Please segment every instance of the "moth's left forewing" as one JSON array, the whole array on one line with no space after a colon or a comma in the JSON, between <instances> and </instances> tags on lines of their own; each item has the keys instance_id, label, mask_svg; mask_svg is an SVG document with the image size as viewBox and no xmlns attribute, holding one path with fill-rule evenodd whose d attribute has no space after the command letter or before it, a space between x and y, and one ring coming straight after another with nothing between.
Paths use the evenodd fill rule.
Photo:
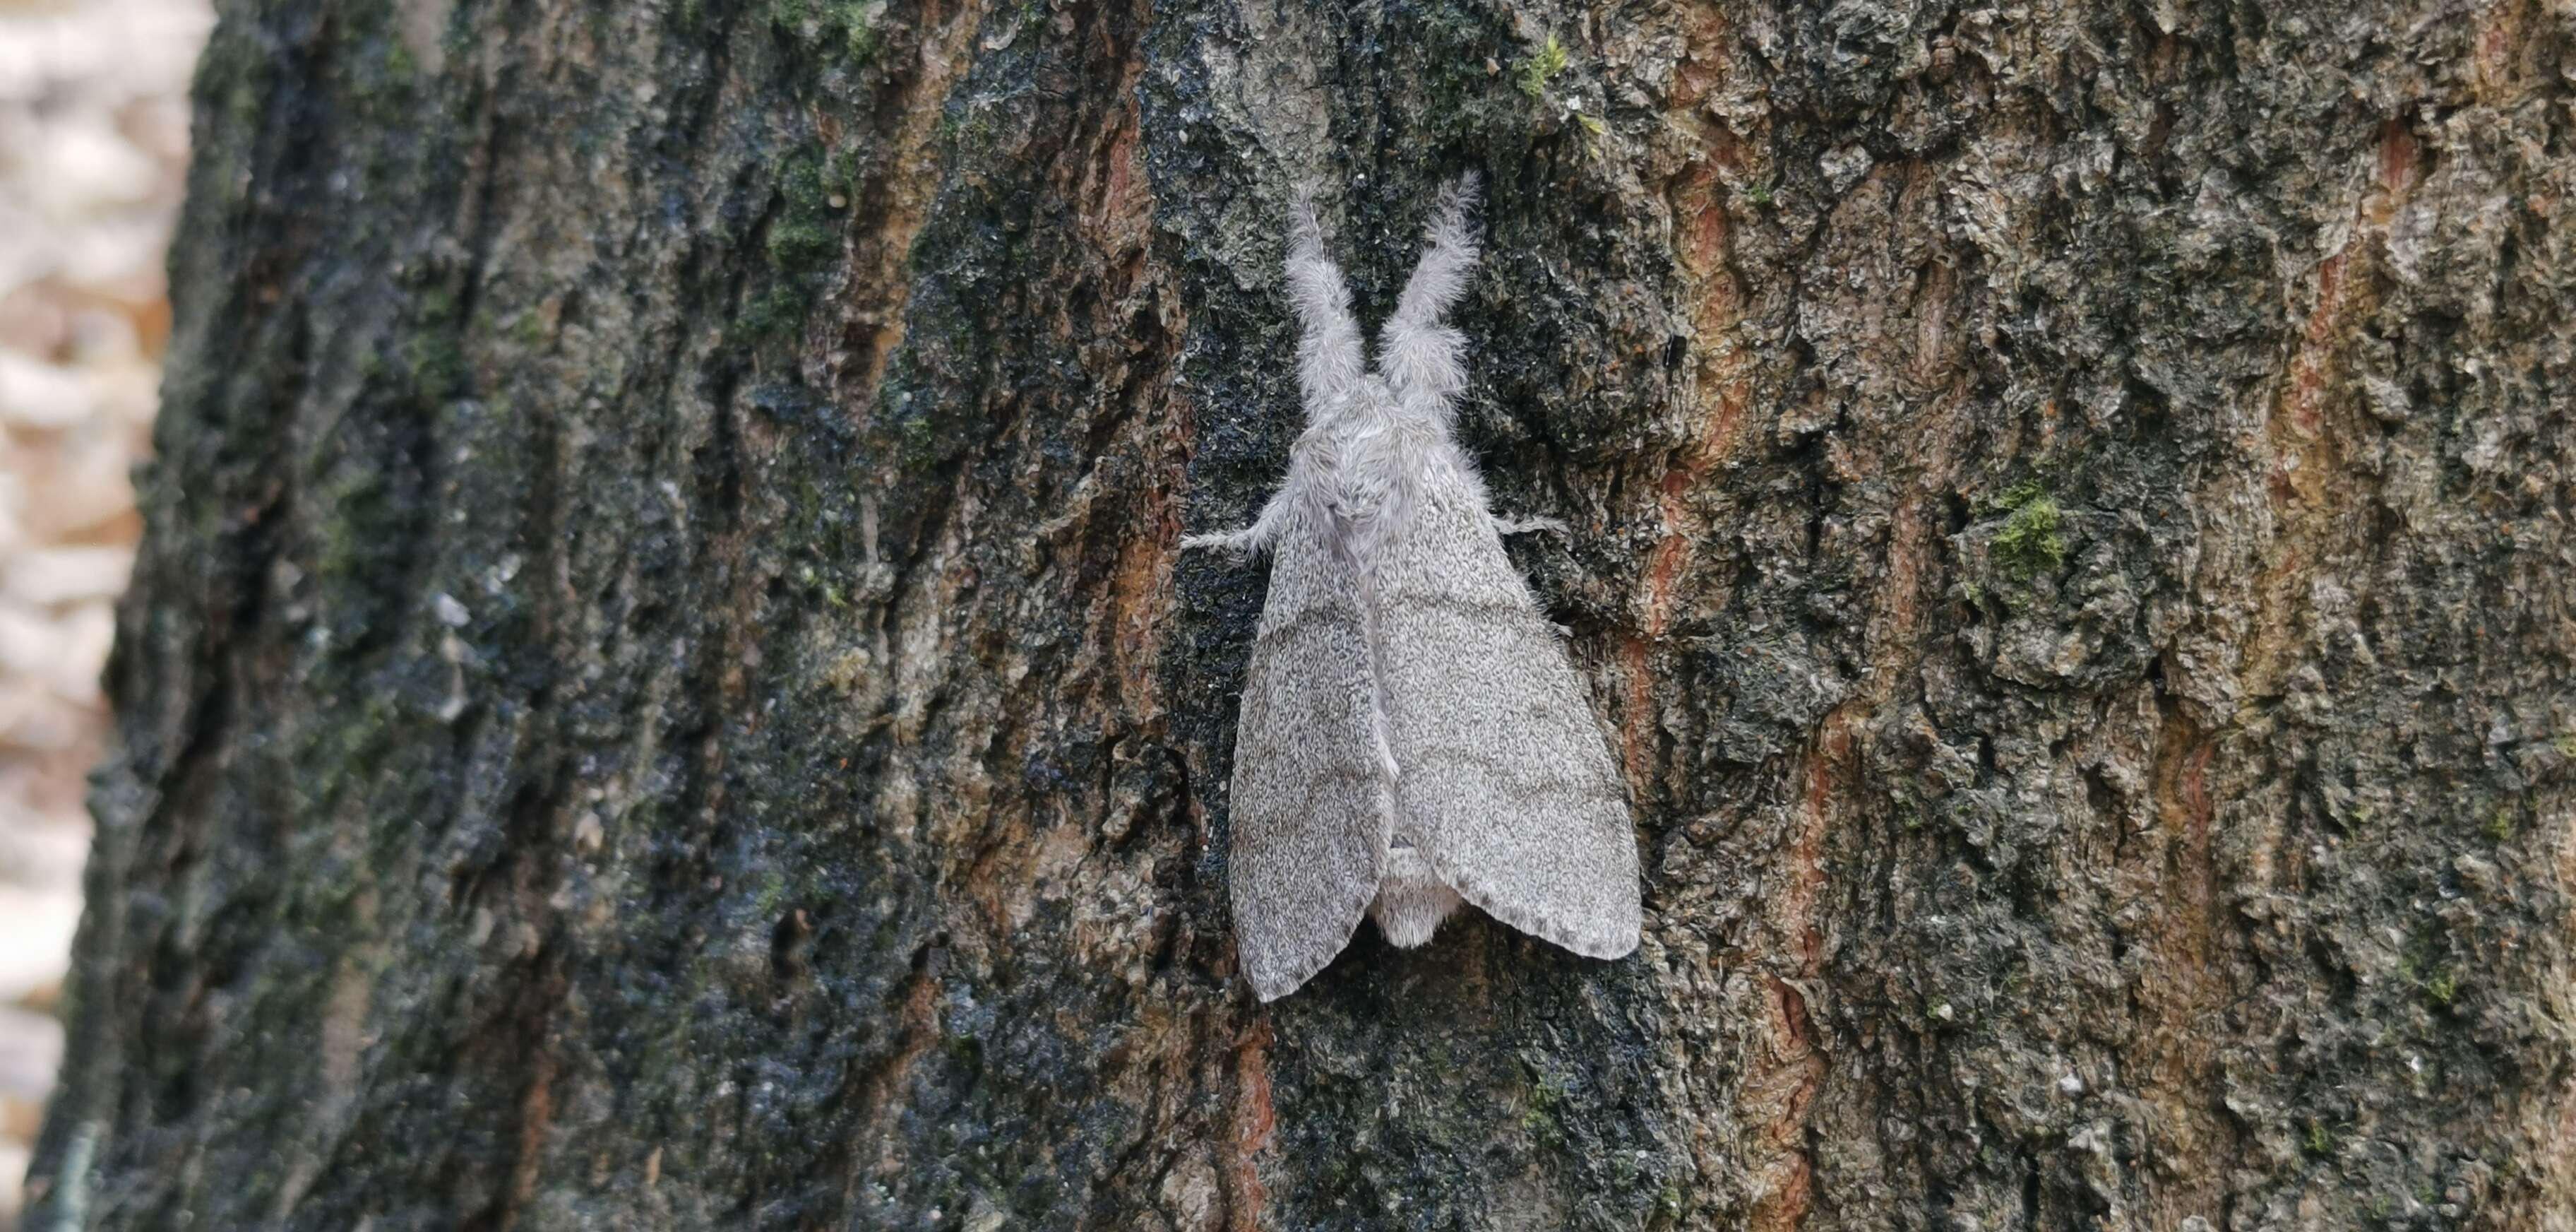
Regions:
<instances>
[{"instance_id":1,"label":"moth's left forewing","mask_svg":"<svg viewBox=\"0 0 2576 1232\"><path fill-rule=\"evenodd\" d=\"M1619 957L1635 949L1640 927L1638 864L1624 782L1564 645L1505 554L1478 482L1451 450L1423 469L1412 505L1386 541L1374 569L1376 635L1389 740L1397 766L1397 815L1423 836L1434 868L1468 901L1506 923L1588 957Z\"/></svg>"},{"instance_id":2,"label":"moth's left forewing","mask_svg":"<svg viewBox=\"0 0 2576 1232\"><path fill-rule=\"evenodd\" d=\"M1303 984L1341 952L1380 887L1393 815L1364 618L1351 570L1308 520L1296 519L1281 538L1241 700L1231 795L1230 895L1244 970L1261 1001L1273 1000Z\"/></svg>"}]
</instances>

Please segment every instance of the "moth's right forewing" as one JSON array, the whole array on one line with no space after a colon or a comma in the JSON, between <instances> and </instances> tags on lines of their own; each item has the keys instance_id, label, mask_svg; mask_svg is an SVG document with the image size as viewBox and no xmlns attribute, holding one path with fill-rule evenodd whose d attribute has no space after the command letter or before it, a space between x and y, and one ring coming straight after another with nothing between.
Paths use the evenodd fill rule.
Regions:
<instances>
[{"instance_id":1,"label":"moth's right forewing","mask_svg":"<svg viewBox=\"0 0 2576 1232\"><path fill-rule=\"evenodd\" d=\"M1385 776L1367 637L1352 570L1312 527L1292 526L1279 540L1241 704L1231 790L1230 892L1242 965L1260 1000L1269 1001L1300 986L1344 948L1380 884L1393 814L1391 787Z\"/></svg>"},{"instance_id":2,"label":"moth's right forewing","mask_svg":"<svg viewBox=\"0 0 2576 1232\"><path fill-rule=\"evenodd\" d=\"M1390 739L1399 769L1398 807L1405 824L1423 836L1436 871L1467 901L1512 926L1589 957L1617 958L1636 948L1640 927L1638 862L1623 780L1565 648L1505 555L1479 487L1468 480L1464 461L1435 458L1405 531L1391 539L1378 573L1379 637Z\"/></svg>"}]
</instances>

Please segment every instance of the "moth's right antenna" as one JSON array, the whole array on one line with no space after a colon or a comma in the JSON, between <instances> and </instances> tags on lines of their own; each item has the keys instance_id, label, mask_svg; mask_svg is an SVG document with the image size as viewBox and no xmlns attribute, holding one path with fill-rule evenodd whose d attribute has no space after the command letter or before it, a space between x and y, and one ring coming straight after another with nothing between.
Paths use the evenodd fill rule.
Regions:
<instances>
[{"instance_id":1,"label":"moth's right antenna","mask_svg":"<svg viewBox=\"0 0 2576 1232\"><path fill-rule=\"evenodd\" d=\"M1381 334L1381 368L1398 395L1412 401L1433 403L1443 411L1464 385L1463 337L1440 320L1463 295L1479 252L1469 218L1477 197L1477 179L1472 171L1450 181L1440 190L1427 234L1428 245Z\"/></svg>"}]
</instances>

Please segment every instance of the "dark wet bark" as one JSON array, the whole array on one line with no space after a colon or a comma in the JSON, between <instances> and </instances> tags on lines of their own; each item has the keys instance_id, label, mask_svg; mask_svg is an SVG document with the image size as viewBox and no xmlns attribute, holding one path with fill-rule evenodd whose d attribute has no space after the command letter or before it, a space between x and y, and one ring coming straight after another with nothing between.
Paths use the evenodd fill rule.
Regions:
<instances>
[{"instance_id":1,"label":"dark wet bark","mask_svg":"<svg viewBox=\"0 0 2576 1232\"><path fill-rule=\"evenodd\" d=\"M229 3L197 85L199 153L173 275L178 321L143 550L110 681L121 715L73 989L74 1052L34 1170L34 1226L374 1228L2540 1228L2576 1227L2575 878L2576 28L2562 6L2156 4L1218 5L947 0L633 3ZM1289 184L1316 178L1366 310L1388 303L1432 182L1462 167L1487 175L1490 253L1461 317L1476 371L1462 430L1508 512L1564 517L1572 533L1516 547L1615 729L1639 805L1648 935L1628 961L1589 963L1473 919L1402 955L1367 932L1307 990L1258 1010L1234 973L1223 876L1231 719L1262 572L1175 555L1181 529L1236 523L1267 493L1296 426L1277 232Z\"/></svg>"}]
</instances>

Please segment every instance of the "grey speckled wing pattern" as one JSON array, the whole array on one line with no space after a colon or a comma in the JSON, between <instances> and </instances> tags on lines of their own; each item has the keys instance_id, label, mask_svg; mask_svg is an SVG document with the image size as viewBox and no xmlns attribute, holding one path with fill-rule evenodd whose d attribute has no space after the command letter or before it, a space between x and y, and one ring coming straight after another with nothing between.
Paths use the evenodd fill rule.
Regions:
<instances>
[{"instance_id":1,"label":"grey speckled wing pattern","mask_svg":"<svg viewBox=\"0 0 2576 1232\"><path fill-rule=\"evenodd\" d=\"M1239 955L1257 995L1270 1000L1302 984L1344 948L1382 880L1394 806L1384 760L1363 614L1352 569L1324 536L1293 524L1281 537L1243 691L1232 790L1231 880Z\"/></svg>"},{"instance_id":2,"label":"grey speckled wing pattern","mask_svg":"<svg viewBox=\"0 0 2576 1232\"><path fill-rule=\"evenodd\" d=\"M1241 707L1233 779L1230 889L1244 971L1264 1002L1294 990L1339 953L1365 912L1397 946L1422 945L1463 899L1510 925L1589 957L1619 957L1635 948L1640 928L1637 860L1622 780L1566 651L1506 556L1479 476L1451 438L1455 398L1464 385L1463 338L1439 320L1463 293L1477 253L1466 222L1474 185L1463 178L1441 194L1425 251L1379 338L1380 363L1371 371L1339 270L1325 254L1312 202L1301 194L1292 215L1285 274L1303 328L1298 371L1306 418L1280 489L1248 529L1189 537L1183 546L1274 552L1274 566Z\"/></svg>"},{"instance_id":3,"label":"grey speckled wing pattern","mask_svg":"<svg viewBox=\"0 0 2576 1232\"><path fill-rule=\"evenodd\" d=\"M1634 950L1640 931L1638 865L1623 781L1557 632L1543 617L1508 558L1479 486L1447 459L1434 459L1404 532L1390 537L1377 568L1375 599L1388 732L1396 765L1399 826L1420 833L1434 874L1468 902L1515 928L1592 958L1616 958Z\"/></svg>"}]
</instances>

